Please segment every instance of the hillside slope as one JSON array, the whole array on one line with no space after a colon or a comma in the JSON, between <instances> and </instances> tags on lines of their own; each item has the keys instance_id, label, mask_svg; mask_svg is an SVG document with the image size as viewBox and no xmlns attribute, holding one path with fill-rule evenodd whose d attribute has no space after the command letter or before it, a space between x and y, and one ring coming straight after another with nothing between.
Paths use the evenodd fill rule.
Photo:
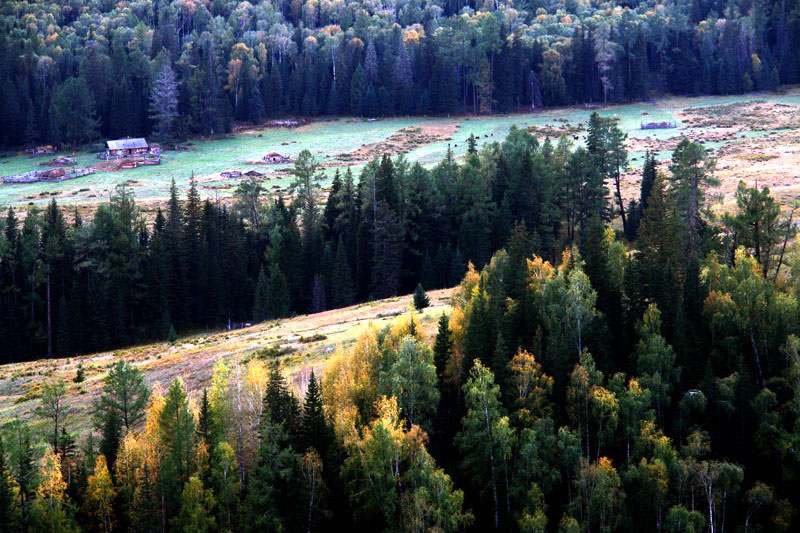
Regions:
<instances>
[{"instance_id":1,"label":"hillside slope","mask_svg":"<svg viewBox=\"0 0 800 533\"><path fill-rule=\"evenodd\" d=\"M177 377L182 378L190 394L195 397L211 377L213 366L220 359L246 361L254 357L279 362L296 387L302 388L309 369L322 369L337 345L350 343L370 324L380 327L387 325L397 316L407 311L411 301L411 294L295 318L260 323L243 329L190 336L179 339L175 344L159 343L65 359L45 359L29 362L0 365L0 426L15 417L33 420L42 383L61 378L68 384L67 427L72 432L88 428L92 403L101 389L109 366L120 357L143 369L148 384L159 382L165 386ZM449 310L449 301L452 289L428 292L432 305L418 314L418 320L426 335L434 335L439 314ZM74 382L79 363L84 370L85 381L78 383Z\"/></svg>"}]
</instances>

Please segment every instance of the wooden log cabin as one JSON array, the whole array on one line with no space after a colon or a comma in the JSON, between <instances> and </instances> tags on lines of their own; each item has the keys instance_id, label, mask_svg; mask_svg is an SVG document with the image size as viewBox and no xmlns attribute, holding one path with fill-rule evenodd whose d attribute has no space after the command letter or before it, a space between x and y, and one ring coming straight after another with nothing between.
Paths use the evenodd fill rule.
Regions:
<instances>
[{"instance_id":1,"label":"wooden log cabin","mask_svg":"<svg viewBox=\"0 0 800 533\"><path fill-rule=\"evenodd\" d=\"M112 158L133 156L145 154L149 152L149 146L147 142L144 138L125 138L127 139L109 140L106 141L106 155L112 157Z\"/></svg>"}]
</instances>

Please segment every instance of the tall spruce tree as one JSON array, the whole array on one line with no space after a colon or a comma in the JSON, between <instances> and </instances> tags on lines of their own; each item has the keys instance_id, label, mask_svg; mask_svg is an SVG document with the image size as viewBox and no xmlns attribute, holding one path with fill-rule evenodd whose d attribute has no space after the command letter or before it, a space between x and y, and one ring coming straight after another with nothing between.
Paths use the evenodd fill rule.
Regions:
<instances>
[{"instance_id":1,"label":"tall spruce tree","mask_svg":"<svg viewBox=\"0 0 800 533\"><path fill-rule=\"evenodd\" d=\"M267 292L267 318L280 318L288 316L291 305L291 293L286 278L276 263L271 269Z\"/></svg>"},{"instance_id":2,"label":"tall spruce tree","mask_svg":"<svg viewBox=\"0 0 800 533\"><path fill-rule=\"evenodd\" d=\"M299 429L300 415L300 408L298 400L291 391L280 369L275 365L270 371L269 378L263 400L265 417L269 419L271 423L278 425L285 431L288 436L295 438Z\"/></svg>"},{"instance_id":3,"label":"tall spruce tree","mask_svg":"<svg viewBox=\"0 0 800 533\"><path fill-rule=\"evenodd\" d=\"M208 395L208 391L205 387L202 394L198 413L197 428L197 436L200 442L204 444L209 454L213 453L216 443L216 439L215 422L213 418L212 410Z\"/></svg>"},{"instance_id":4,"label":"tall spruce tree","mask_svg":"<svg viewBox=\"0 0 800 533\"><path fill-rule=\"evenodd\" d=\"M452 332L449 326L449 317L443 312L440 317L438 323L438 328L433 348L434 352L434 364L436 368L437 375L441 383L445 377L445 372L453 351L453 345Z\"/></svg>"},{"instance_id":5,"label":"tall spruce tree","mask_svg":"<svg viewBox=\"0 0 800 533\"><path fill-rule=\"evenodd\" d=\"M259 271L258 279L256 285L252 314L252 317L255 322L260 322L271 316L270 309L270 293L268 279L263 264Z\"/></svg>"},{"instance_id":6,"label":"tall spruce tree","mask_svg":"<svg viewBox=\"0 0 800 533\"><path fill-rule=\"evenodd\" d=\"M701 216L705 201L705 192L708 187L718 185L718 180L712 175L715 163L702 145L683 138L674 151L672 157L672 162L670 166L671 178L675 196L675 202L683 229L683 240L686 261L698 260L703 250L703 231L704 223Z\"/></svg>"},{"instance_id":7,"label":"tall spruce tree","mask_svg":"<svg viewBox=\"0 0 800 533\"><path fill-rule=\"evenodd\" d=\"M102 455L106 457L107 464L113 467L116 460L122 436L122 432L123 424L117 411L113 410L107 410L100 415L103 417L102 424L99 428L101 432L101 439L99 445L99 450Z\"/></svg>"},{"instance_id":8,"label":"tall spruce tree","mask_svg":"<svg viewBox=\"0 0 800 533\"><path fill-rule=\"evenodd\" d=\"M353 304L355 300L355 295L352 272L343 241L340 239L337 245L331 287L332 291L331 298L332 304L334 308L345 307Z\"/></svg>"},{"instance_id":9,"label":"tall spruce tree","mask_svg":"<svg viewBox=\"0 0 800 533\"><path fill-rule=\"evenodd\" d=\"M168 58L163 58L163 65L154 79L151 90L150 97L149 117L155 122L155 132L158 137L167 138L172 136L175 130L175 122L178 117L178 83Z\"/></svg>"},{"instance_id":10,"label":"tall spruce tree","mask_svg":"<svg viewBox=\"0 0 800 533\"><path fill-rule=\"evenodd\" d=\"M95 102L93 94L82 77L70 77L57 89L52 99L52 114L55 127L53 129L57 139L74 147L80 143L95 139L98 133L98 121L95 117Z\"/></svg>"},{"instance_id":11,"label":"tall spruce tree","mask_svg":"<svg viewBox=\"0 0 800 533\"><path fill-rule=\"evenodd\" d=\"M300 424L300 450L306 450L313 448L324 458L327 454L331 438L330 429L325 418L321 390L320 386L312 369L304 400L302 418Z\"/></svg>"},{"instance_id":12,"label":"tall spruce tree","mask_svg":"<svg viewBox=\"0 0 800 533\"><path fill-rule=\"evenodd\" d=\"M652 301L656 303L664 318L666 337L670 339L682 293L676 289L683 267L680 228L672 199L666 187L665 178L657 173L648 201L648 207L644 212L639 231L639 238L637 244L639 251L635 259L642 301L635 306L644 310L644 301Z\"/></svg>"}]
</instances>

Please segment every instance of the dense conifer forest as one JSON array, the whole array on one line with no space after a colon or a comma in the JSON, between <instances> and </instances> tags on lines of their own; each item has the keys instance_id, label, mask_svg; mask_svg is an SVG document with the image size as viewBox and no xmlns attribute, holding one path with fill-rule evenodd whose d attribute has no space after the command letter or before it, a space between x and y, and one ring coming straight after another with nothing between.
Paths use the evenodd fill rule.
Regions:
<instances>
[{"instance_id":1,"label":"dense conifer forest","mask_svg":"<svg viewBox=\"0 0 800 533\"><path fill-rule=\"evenodd\" d=\"M101 138L135 137L156 134L167 138L230 132L235 121L257 122L283 116L353 115L366 116L508 112L544 106L644 100L660 94L728 94L776 89L780 84L800 83L800 11L795 0L630 0L619 2L521 0L513 2L465 0L354 1L336 0L141 0L114 2L110 0L12 1L0 3L0 147L52 143L71 145Z\"/></svg>"},{"instance_id":2,"label":"dense conifer forest","mask_svg":"<svg viewBox=\"0 0 800 533\"><path fill-rule=\"evenodd\" d=\"M256 180L241 181L231 205L201 200L192 181L184 195L174 187L166 209L147 222L126 185L119 186L110 202L99 205L91 220L84 221L75 208L61 208L53 200L46 209L28 208L21 222L11 207L0 225L0 281L0 334L8 341L0 357L3 362L51 356L68 356L170 337L199 329L217 328L346 306L367 300L409 293L419 284L428 290L457 285L470 262L480 268L506 243L516 223L525 224L544 256L553 260L574 241L593 213L609 218L613 210L604 181L617 173L627 158L619 126L595 114L591 149L606 161L601 172L590 151L565 139L541 142L528 133L514 129L502 143L495 143L479 154L472 138L469 157L461 164L449 157L431 169L386 155L369 163L356 178L349 169L336 174L326 198L320 193L321 166L309 152L303 152L294 164L291 200L267 194ZM639 214L638 203L626 206L632 233ZM606 152L618 154L612 164Z\"/></svg>"},{"instance_id":3,"label":"dense conifer forest","mask_svg":"<svg viewBox=\"0 0 800 533\"><path fill-rule=\"evenodd\" d=\"M260 320L414 290L417 309L429 304L424 288L459 284L431 342L425 339L413 309L386 329L368 328L355 343L341 347L297 393L271 357L217 362L211 379L191 396L180 378L163 387L146 385L141 369L121 359L111 365L93 409L92 431L76 435L64 404L76 383L47 378L39 388L35 421L5 420L0 439L0 522L14 531L465 531L791 531L795 525L800 419L800 339L796 252L790 212L782 212L769 190L739 185L736 212L716 217L705 204L706 189L715 183L713 160L702 146L684 139L665 164L648 155L642 172L641 199L627 204L607 190L626 155L616 123L593 114L586 147L543 141L518 130L457 162L447 158L430 170L387 156L368 165L355 182L350 171L338 176L325 203L318 201L316 161L306 152L296 163L292 202L264 197L255 182L242 182L232 208L199 201L192 187L182 201L175 190L166 212L147 225L124 186L87 221L53 203L42 213L31 209L21 224L9 210L1 238L4 357L61 355L150 338L172 338L188 329L223 325L230 320Z\"/></svg>"},{"instance_id":4,"label":"dense conifer forest","mask_svg":"<svg viewBox=\"0 0 800 533\"><path fill-rule=\"evenodd\" d=\"M293 161L290 189L278 196L254 179L242 179L229 200L203 200L193 178L184 190L173 184L168 202L148 217L125 183L88 215L69 205L6 207L0 220L0 364L72 356L157 341L168 345L194 333L240 326L412 293L410 308L387 327L370 326L352 343L340 345L315 371L287 374L280 353L262 352L217 360L210 377L153 383L137 362L109 356L103 376L40 374L24 398L38 407L18 417L0 419L0 530L16 532L177 532L455 531L724 533L797 530L800 459L800 254L796 241L796 205L782 205L768 188L740 183L727 212L712 204L707 191L718 183L714 159L705 146L684 137L666 159L647 153L636 198L622 193L628 158L625 135L616 121L593 113L583 143L570 136L543 139L513 126L506 138L481 145L471 136L464 158L449 155L429 168L386 153L357 171L341 168L325 191L321 163L306 149ZM0 147L53 143L74 146L104 137L148 135L166 139L231 132L234 124L288 116L495 113L555 105L636 101L660 94L724 94L765 90L800 81L800 8L795 1L704 0L601 2L364 1L70 0L0 3ZM455 287L431 338L418 314L431 303L426 290ZM82 421L70 409L91 383L93 398Z\"/></svg>"}]
</instances>

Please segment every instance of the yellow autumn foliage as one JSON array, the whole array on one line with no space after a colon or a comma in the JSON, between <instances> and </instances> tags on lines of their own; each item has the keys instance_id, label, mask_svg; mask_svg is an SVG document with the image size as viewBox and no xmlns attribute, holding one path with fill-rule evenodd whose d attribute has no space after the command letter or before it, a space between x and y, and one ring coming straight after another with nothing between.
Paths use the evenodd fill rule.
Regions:
<instances>
[{"instance_id":1,"label":"yellow autumn foliage","mask_svg":"<svg viewBox=\"0 0 800 533\"><path fill-rule=\"evenodd\" d=\"M36 489L35 494L37 499L56 501L60 502L64 501L67 485L62 476L61 463L60 456L51 449L48 450L39 462L39 475L40 481Z\"/></svg>"},{"instance_id":2,"label":"yellow autumn foliage","mask_svg":"<svg viewBox=\"0 0 800 533\"><path fill-rule=\"evenodd\" d=\"M357 427L372 418L373 410L377 399L378 365L381 355L376 328L370 325L347 350L339 346L326 368L323 377L323 399L338 435L345 443L358 436Z\"/></svg>"},{"instance_id":3,"label":"yellow autumn foliage","mask_svg":"<svg viewBox=\"0 0 800 533\"><path fill-rule=\"evenodd\" d=\"M94 469L94 473L88 478L88 484L86 492L86 501L85 503L99 530L103 532L109 532L113 530L113 503L116 493L112 479L108 469L105 456L101 455L97 457Z\"/></svg>"}]
</instances>

